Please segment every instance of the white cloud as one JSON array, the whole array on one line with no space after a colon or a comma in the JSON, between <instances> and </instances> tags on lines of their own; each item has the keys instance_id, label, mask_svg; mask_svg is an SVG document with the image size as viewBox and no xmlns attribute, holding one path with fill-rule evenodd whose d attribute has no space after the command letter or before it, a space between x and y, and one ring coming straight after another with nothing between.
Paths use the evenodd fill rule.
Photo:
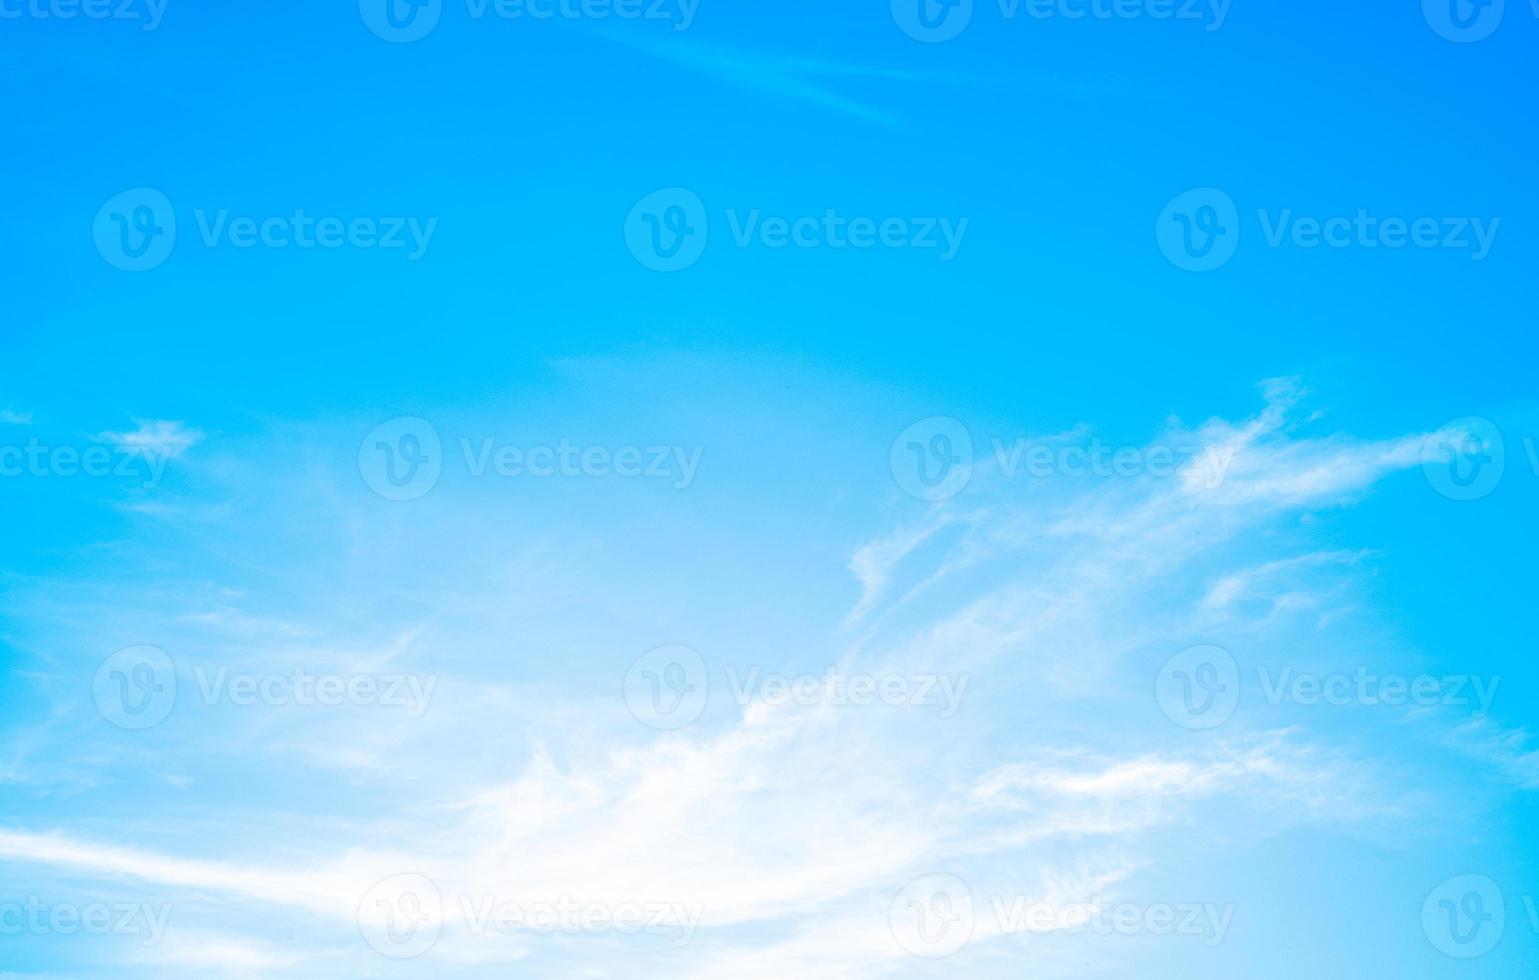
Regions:
<instances>
[{"instance_id":1,"label":"white cloud","mask_svg":"<svg viewBox=\"0 0 1539 980\"><path fill-rule=\"evenodd\" d=\"M1172 730L1148 694L1153 668L1136 655L1174 643L1217 608L1244 618L1250 596L1270 596L1279 581L1305 591L1322 568L1349 568L1360 552L1335 550L1280 558L1264 531L1280 516L1359 499L1379 477L1414 463L1402 440L1299 439L1289 428L1297 387L1276 383L1257 418L1201 426L1201 444L1227 462L1223 482L1149 477L1010 494L983 480L980 494L852 549L850 568L861 595L845 621L868 627L846 658L861 670L966 673L972 681L965 710L949 721L913 707L861 711L752 702L675 735L605 726L615 702L510 686L502 673L446 675L431 715L408 728L381 714L286 715L229 734L229 765L325 766L394 805L376 818L342 823L347 849L298 841L264 865L189 859L71 837L0 831L0 857L101 879L150 882L172 894L223 894L249 914L251 933L195 942L173 954L283 975L308 970L305 946L275 952L260 941L299 917L322 931L318 952L357 935L353 919L363 893L378 880L406 871L428 875L447 896L491 896L521 904L577 895L583 901L699 904L704 920L685 975L843 980L881 975L903 965L884 917L894 891L916 875L955 868L995 892L1084 900L1109 887L1138 889L1140 869L1180 860L1179 845L1159 837L1160 828L1200 825L1219 802L1247 808L1253 833L1386 813L1369 767L1315 745L1304 732L1250 732L1238 721L1220 738L1167 745ZM457 964L523 959L519 971L538 974L548 950L531 941L492 943L467 934L463 908L450 899L437 955ZM255 665L277 657L255 643L275 630L267 619L224 612L170 618L210 637L233 631ZM456 593L451 616L472 641L493 628L512 588L500 581L496 593ZM599 944L580 968L610 967L614 976L679 976L678 963L632 961ZM177 423L146 423L120 442L181 453L201 436ZM389 632L360 663L411 669L418 632ZM321 594L321 608L348 608L353 597ZM807 646L837 646L839 622ZM517 583L538 580L538 569L521 569Z\"/></svg>"},{"instance_id":2,"label":"white cloud","mask_svg":"<svg viewBox=\"0 0 1539 980\"><path fill-rule=\"evenodd\" d=\"M268 974L289 969L306 961L309 956L279 948L270 942L239 936L174 929L136 958L159 967L184 967L247 975Z\"/></svg>"},{"instance_id":3,"label":"white cloud","mask_svg":"<svg viewBox=\"0 0 1539 980\"><path fill-rule=\"evenodd\" d=\"M1539 748L1526 729L1503 727L1485 718L1468 721L1453 732L1450 740L1454 746L1497 770L1504 779L1525 790L1539 790Z\"/></svg>"},{"instance_id":4,"label":"white cloud","mask_svg":"<svg viewBox=\"0 0 1539 980\"><path fill-rule=\"evenodd\" d=\"M889 537L872 541L857 548L850 561L850 569L860 584L862 593L856 605L847 616L845 626L852 625L866 615L882 597L898 564L937 533L962 518L942 507L930 511L920 523L896 532Z\"/></svg>"},{"instance_id":5,"label":"white cloud","mask_svg":"<svg viewBox=\"0 0 1539 980\"><path fill-rule=\"evenodd\" d=\"M184 422L161 420L135 420L140 426L131 432L103 432L102 439L152 459L172 459L181 456L185 451L203 440L204 434L199 430L188 427Z\"/></svg>"}]
</instances>

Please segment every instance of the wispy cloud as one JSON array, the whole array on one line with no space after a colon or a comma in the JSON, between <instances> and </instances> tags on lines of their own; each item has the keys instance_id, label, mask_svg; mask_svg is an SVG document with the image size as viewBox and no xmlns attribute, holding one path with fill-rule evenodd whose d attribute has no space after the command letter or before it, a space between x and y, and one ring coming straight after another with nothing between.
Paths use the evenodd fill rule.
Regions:
<instances>
[{"instance_id":1,"label":"wispy cloud","mask_svg":"<svg viewBox=\"0 0 1539 980\"><path fill-rule=\"evenodd\" d=\"M693 40L683 44L672 38L661 41L629 31L598 33L602 37L691 71L775 96L798 100L868 121L886 125L896 124L899 116L867 99L851 94L836 83L869 81L923 86L976 84L980 80L944 71L927 71L840 62L753 50Z\"/></svg>"},{"instance_id":2,"label":"wispy cloud","mask_svg":"<svg viewBox=\"0 0 1539 980\"><path fill-rule=\"evenodd\" d=\"M1470 720L1452 733L1449 741L1461 751L1493 768L1509 783L1526 790L1539 790L1539 740L1534 739L1525 728L1499 726L1487 718Z\"/></svg>"},{"instance_id":3,"label":"wispy cloud","mask_svg":"<svg viewBox=\"0 0 1539 980\"><path fill-rule=\"evenodd\" d=\"M204 439L204 433L179 421L155 420L135 420L139 427L135 430L124 432L103 432L102 439L152 459L175 459Z\"/></svg>"},{"instance_id":4,"label":"wispy cloud","mask_svg":"<svg viewBox=\"0 0 1539 980\"><path fill-rule=\"evenodd\" d=\"M1409 465L1404 439L1373 441L1301 434L1292 419L1297 387L1271 385L1255 418L1172 428L1227 459L1223 481L1144 477L1093 484L1060 482L1023 495L985 472L974 489L940 507L919 506L847 551L854 606L803 640L870 674L964 674L971 682L962 712L946 720L913 704L872 710L717 697L705 721L676 733L651 732L628 717L607 676L592 689L552 689L507 678L502 649L493 662L446 656L429 662L444 675L431 712L407 725L382 712L198 714L167 734L212 753L221 769L275 765L357 786L361 800L396 802L365 815L308 810L296 799L286 824L324 823L345 846L299 837L263 862L65 834L17 828L0 831L0 861L108 885L125 880L177 900L182 944L165 950L164 965L305 978L359 973L375 955L357 940L358 905L373 883L404 871L428 876L447 897L436 956L451 964L518 962L525 975L570 975L570 964L529 935L490 944L470 926L478 896L527 905L573 895L595 903L664 902L702 910L687 976L866 978L900 971L906 962L887 924L888 902L912 878L945 869L993 894L1084 901L1112 892L1138 896L1151 868L1177 875L1192 835L1169 833L1239 811L1248 834L1400 817L1393 795L1378 787L1379 761L1326 745L1305 729L1235 723L1219 738L1178 742L1149 696L1148 649L1164 654L1221 610L1236 630L1286 630L1288 612L1265 600L1279 592L1320 589L1319 575L1349 572L1363 551L1285 548L1270 532L1308 509L1360 502L1377 480ZM327 647L328 617L376 599L321 580L314 617L247 611L260 597L216 587L191 610L159 611L203 661L218 657L258 673L298 662L341 669L421 669L427 648L470 649L503 630L505 606L552 574L536 560L479 588L472 542L441 600L418 579L368 640ZM679 976L678 963L629 957L607 944L584 948L582 966L628 976ZM184 452L199 436L178 423L145 423L122 443ZM470 496L456 501L472 528L499 512ZM117 608L68 610L71 621L133 621ZM245 920L231 926L194 898L208 894ZM1520 771L1531 753L1508 737L1503 755ZM226 844L250 854L267 852L230 832ZM360 553L373 562L380 536L371 528Z\"/></svg>"}]
</instances>

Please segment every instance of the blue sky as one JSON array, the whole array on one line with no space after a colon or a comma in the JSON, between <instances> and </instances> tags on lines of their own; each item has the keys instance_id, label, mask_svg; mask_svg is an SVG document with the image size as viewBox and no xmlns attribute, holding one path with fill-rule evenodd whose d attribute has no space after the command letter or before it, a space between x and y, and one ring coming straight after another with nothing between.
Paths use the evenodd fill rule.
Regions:
<instances>
[{"instance_id":1,"label":"blue sky","mask_svg":"<svg viewBox=\"0 0 1539 980\"><path fill-rule=\"evenodd\" d=\"M1539 453L1531 288L1537 225L1532 3L1362 8L1104 0L819 4L376 3L228 8L28 0L0 4L7 111L6 309L0 324L0 705L0 977L808 977L1046 976L1518 978L1539 953L1539 737L1530 623Z\"/></svg>"}]
</instances>

